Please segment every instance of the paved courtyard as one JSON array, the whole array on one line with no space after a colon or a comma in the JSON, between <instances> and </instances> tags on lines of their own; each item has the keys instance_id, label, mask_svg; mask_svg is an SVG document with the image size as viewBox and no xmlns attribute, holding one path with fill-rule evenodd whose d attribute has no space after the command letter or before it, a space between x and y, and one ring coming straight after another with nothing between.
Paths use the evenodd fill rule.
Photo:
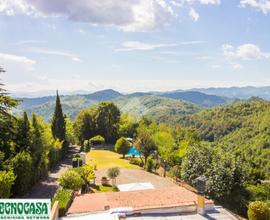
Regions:
<instances>
[{"instance_id":1,"label":"paved courtyard","mask_svg":"<svg viewBox=\"0 0 270 220\"><path fill-rule=\"evenodd\" d=\"M176 186L175 184L168 179L159 176L145 171L142 169L131 169L121 168L120 171L120 175L117 177L116 184L126 184L138 182L151 182L154 187L157 188L171 187ZM96 183L100 185L100 181L103 176L107 176L107 171L108 170L104 169L103 170L99 170L95 172L96 176Z\"/></svg>"}]
</instances>

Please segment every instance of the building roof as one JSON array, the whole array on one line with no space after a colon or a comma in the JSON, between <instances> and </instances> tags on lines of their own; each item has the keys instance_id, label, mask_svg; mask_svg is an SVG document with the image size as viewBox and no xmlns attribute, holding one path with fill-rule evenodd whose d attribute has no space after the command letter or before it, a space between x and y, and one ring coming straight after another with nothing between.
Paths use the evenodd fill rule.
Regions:
<instances>
[{"instance_id":1,"label":"building roof","mask_svg":"<svg viewBox=\"0 0 270 220\"><path fill-rule=\"evenodd\" d=\"M148 182L144 182L142 183L135 183L125 184L121 184L117 185L117 188L120 189L118 190L122 192L129 191L134 191L141 190L152 189L156 188L151 184L153 183Z\"/></svg>"},{"instance_id":2,"label":"building roof","mask_svg":"<svg viewBox=\"0 0 270 220\"><path fill-rule=\"evenodd\" d=\"M197 195L194 193L182 187L176 186L177 187L172 187L157 189L150 189L146 190L123 192L103 193L99 193L85 194L80 196L76 196L68 211L68 215L72 214L85 213L104 211L108 209L123 208L131 208L136 211L151 209L169 208L178 207L188 206L197 204ZM206 200L206 204L213 204L212 200Z\"/></svg>"}]
</instances>

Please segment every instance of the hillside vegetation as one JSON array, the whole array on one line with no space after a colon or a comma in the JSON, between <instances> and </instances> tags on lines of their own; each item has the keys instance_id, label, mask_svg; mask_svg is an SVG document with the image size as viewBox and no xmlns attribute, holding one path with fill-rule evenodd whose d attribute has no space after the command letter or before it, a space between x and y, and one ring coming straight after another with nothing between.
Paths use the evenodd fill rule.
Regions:
<instances>
[{"instance_id":1,"label":"hillside vegetation","mask_svg":"<svg viewBox=\"0 0 270 220\"><path fill-rule=\"evenodd\" d=\"M192 114L197 112L201 109L196 105L188 102L155 96L142 96L138 97L122 97L114 101L117 106L119 107L122 112L131 114L139 117L144 116L148 118L152 119L158 122L162 122L167 123L173 122L176 118L180 118L182 116Z\"/></svg>"},{"instance_id":2,"label":"hillside vegetation","mask_svg":"<svg viewBox=\"0 0 270 220\"><path fill-rule=\"evenodd\" d=\"M201 138L206 141L212 142L215 147L226 152L231 152L242 157L248 164L249 174L250 172L249 178L252 180L264 179L269 178L270 170L270 102L259 99L251 99L249 100L236 102L230 105L207 110L200 112L191 116L184 117L180 122L182 125L191 127L197 130Z\"/></svg>"},{"instance_id":3,"label":"hillside vegetation","mask_svg":"<svg viewBox=\"0 0 270 220\"><path fill-rule=\"evenodd\" d=\"M84 95L70 96L62 96L61 98L62 106L63 110L67 116L73 120L78 113L83 109L96 105L101 101L112 100L120 109L124 113L128 113L133 115L137 117L144 116L151 118L160 122L170 122L176 118L189 114L196 113L201 109L197 105L187 102L173 99L150 95L143 95L135 96L137 95L125 96L121 95L114 92L113 94L107 90L106 91L99 94ZM43 102L39 99L34 99L31 103L28 98L25 103L23 102L17 109L14 113L20 114L24 110L30 115L36 113L41 116L47 121L49 121L53 111L54 107L54 100L52 100L48 97L49 98L44 98L45 103L39 104Z\"/></svg>"}]
</instances>

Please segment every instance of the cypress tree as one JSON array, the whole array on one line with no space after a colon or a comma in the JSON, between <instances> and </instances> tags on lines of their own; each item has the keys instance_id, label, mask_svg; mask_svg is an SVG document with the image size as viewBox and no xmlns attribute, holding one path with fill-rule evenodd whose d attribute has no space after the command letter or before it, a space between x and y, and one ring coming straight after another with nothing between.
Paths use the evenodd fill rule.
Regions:
<instances>
[{"instance_id":1,"label":"cypress tree","mask_svg":"<svg viewBox=\"0 0 270 220\"><path fill-rule=\"evenodd\" d=\"M18 120L18 132L17 130L16 151L19 152L20 152L27 149L30 145L31 134L30 129L31 128L30 125L27 114L25 111L23 114L23 117Z\"/></svg>"},{"instance_id":2,"label":"cypress tree","mask_svg":"<svg viewBox=\"0 0 270 220\"><path fill-rule=\"evenodd\" d=\"M61 141L65 141L66 131L66 127L65 120L62 109L60 98L57 90L56 102L55 109L52 121L52 125L51 126L52 132L54 139L57 139Z\"/></svg>"},{"instance_id":3,"label":"cypress tree","mask_svg":"<svg viewBox=\"0 0 270 220\"><path fill-rule=\"evenodd\" d=\"M32 116L32 142L30 148L30 154L32 158L32 172L33 174L32 183L36 183L40 177L41 168L40 164L41 164L42 155L44 150L43 142L42 141L42 130L37 118L37 117L34 113Z\"/></svg>"}]
</instances>

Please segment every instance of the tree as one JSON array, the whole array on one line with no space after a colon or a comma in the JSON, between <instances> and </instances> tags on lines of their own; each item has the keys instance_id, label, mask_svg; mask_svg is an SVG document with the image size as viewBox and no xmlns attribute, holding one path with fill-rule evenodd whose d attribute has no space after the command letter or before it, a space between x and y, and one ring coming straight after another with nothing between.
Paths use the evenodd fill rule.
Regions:
<instances>
[{"instance_id":1,"label":"tree","mask_svg":"<svg viewBox=\"0 0 270 220\"><path fill-rule=\"evenodd\" d=\"M242 161L240 159L233 156L229 154L223 153L219 153L214 155L211 165L208 169L205 174L206 178L206 190L208 195L213 199L221 203L225 206L235 211L242 212L242 214L245 214L246 205L246 201L248 194L244 184L246 179Z\"/></svg>"},{"instance_id":2,"label":"tree","mask_svg":"<svg viewBox=\"0 0 270 220\"><path fill-rule=\"evenodd\" d=\"M146 165L147 159L151 154L152 153L156 150L157 150L157 147L154 141L151 133L147 130L139 130L136 138L135 145L136 145L136 149L143 154L145 162L144 164Z\"/></svg>"},{"instance_id":3,"label":"tree","mask_svg":"<svg viewBox=\"0 0 270 220\"><path fill-rule=\"evenodd\" d=\"M13 141L16 134L16 128L15 130L16 121L14 117L10 114L10 110L18 105L18 100L16 100L10 97L5 89L3 88L4 86L1 82L0 84L0 151L4 152L5 156L5 160L9 158L12 152L11 146ZM5 72L0 66L0 74Z\"/></svg>"},{"instance_id":4,"label":"tree","mask_svg":"<svg viewBox=\"0 0 270 220\"><path fill-rule=\"evenodd\" d=\"M8 198L12 195L11 190L13 185L14 185L16 177L15 176L13 172L14 171L0 171L0 198Z\"/></svg>"},{"instance_id":5,"label":"tree","mask_svg":"<svg viewBox=\"0 0 270 220\"><path fill-rule=\"evenodd\" d=\"M256 201L251 203L250 203L248 207L248 218L251 220L269 220L270 216L270 212L268 207L266 203L260 201Z\"/></svg>"},{"instance_id":6,"label":"tree","mask_svg":"<svg viewBox=\"0 0 270 220\"><path fill-rule=\"evenodd\" d=\"M10 97L6 91L3 87L4 86L1 82L0 85L0 115L6 117L6 116L10 117L11 116L9 112L10 109L17 106L18 104L18 100L16 100ZM5 72L5 70L4 69L0 67L0 74Z\"/></svg>"},{"instance_id":7,"label":"tree","mask_svg":"<svg viewBox=\"0 0 270 220\"><path fill-rule=\"evenodd\" d=\"M131 146L130 142L126 139L126 138L122 137L118 139L115 145L115 151L118 153L123 155L123 158L125 158L125 156L128 152Z\"/></svg>"},{"instance_id":8,"label":"tree","mask_svg":"<svg viewBox=\"0 0 270 220\"><path fill-rule=\"evenodd\" d=\"M86 153L90 151L92 146L92 145L91 141L87 140L85 140L83 146L83 152L87 152Z\"/></svg>"},{"instance_id":9,"label":"tree","mask_svg":"<svg viewBox=\"0 0 270 220\"><path fill-rule=\"evenodd\" d=\"M23 114L23 117L18 120L18 126L16 134L16 152L20 152L26 150L30 147L31 143L31 128L30 123L28 119L27 113L25 111Z\"/></svg>"},{"instance_id":10,"label":"tree","mask_svg":"<svg viewBox=\"0 0 270 220\"><path fill-rule=\"evenodd\" d=\"M69 143L75 144L76 140L75 142L75 133L73 123L67 116L65 116L66 132L66 138Z\"/></svg>"},{"instance_id":11,"label":"tree","mask_svg":"<svg viewBox=\"0 0 270 220\"><path fill-rule=\"evenodd\" d=\"M112 185L116 185L116 181L117 175L118 177L120 173L120 169L117 167L112 168L108 169L107 173L109 178L112 179Z\"/></svg>"},{"instance_id":12,"label":"tree","mask_svg":"<svg viewBox=\"0 0 270 220\"><path fill-rule=\"evenodd\" d=\"M56 101L54 114L53 115L52 123L51 124L52 132L54 139L58 139L61 141L65 141L66 137L66 125L65 120L62 109L60 98L58 92L57 90L57 92Z\"/></svg>"},{"instance_id":13,"label":"tree","mask_svg":"<svg viewBox=\"0 0 270 220\"><path fill-rule=\"evenodd\" d=\"M97 111L97 115L96 113L95 118L97 129L98 134L102 135L108 143L113 143L116 139L118 135L119 124L120 120L120 111L116 105L114 103L110 102L103 102L98 105Z\"/></svg>"},{"instance_id":14,"label":"tree","mask_svg":"<svg viewBox=\"0 0 270 220\"><path fill-rule=\"evenodd\" d=\"M81 177L78 173L73 170L67 170L59 177L58 181L60 186L61 186L66 189L69 189L76 190L76 191L80 189L84 183L83 179Z\"/></svg>"},{"instance_id":15,"label":"tree","mask_svg":"<svg viewBox=\"0 0 270 220\"><path fill-rule=\"evenodd\" d=\"M11 167L16 177L16 180L13 189L15 191L13 191L15 195L22 195L26 193L30 189L32 176L33 175L32 170L32 159L29 153L28 153L24 151L17 154L16 155L11 161Z\"/></svg>"},{"instance_id":16,"label":"tree","mask_svg":"<svg viewBox=\"0 0 270 220\"><path fill-rule=\"evenodd\" d=\"M136 118L131 116L127 114L122 114L120 118L119 132L119 136L128 137L129 137L133 138L135 134L136 136L136 131L139 125L136 121Z\"/></svg>"},{"instance_id":17,"label":"tree","mask_svg":"<svg viewBox=\"0 0 270 220\"><path fill-rule=\"evenodd\" d=\"M95 115L96 110L94 108L90 108L92 109L82 110L75 118L75 120L73 125L74 129L74 131L77 141L80 145L83 145L84 140L88 140L92 137L97 134L96 132Z\"/></svg>"},{"instance_id":18,"label":"tree","mask_svg":"<svg viewBox=\"0 0 270 220\"><path fill-rule=\"evenodd\" d=\"M41 166L43 150L42 136L42 132L40 124L39 124L37 116L34 113L32 116L32 143L30 149L30 153L32 158L32 162L33 178L33 183L37 182L37 181L41 176Z\"/></svg>"},{"instance_id":19,"label":"tree","mask_svg":"<svg viewBox=\"0 0 270 220\"><path fill-rule=\"evenodd\" d=\"M204 144L195 144L194 146L190 146L188 150L186 155L183 160L182 165L181 175L183 180L190 184L194 186L196 178L205 174L208 169L211 168L212 158L213 154L212 150L208 145Z\"/></svg>"}]
</instances>

